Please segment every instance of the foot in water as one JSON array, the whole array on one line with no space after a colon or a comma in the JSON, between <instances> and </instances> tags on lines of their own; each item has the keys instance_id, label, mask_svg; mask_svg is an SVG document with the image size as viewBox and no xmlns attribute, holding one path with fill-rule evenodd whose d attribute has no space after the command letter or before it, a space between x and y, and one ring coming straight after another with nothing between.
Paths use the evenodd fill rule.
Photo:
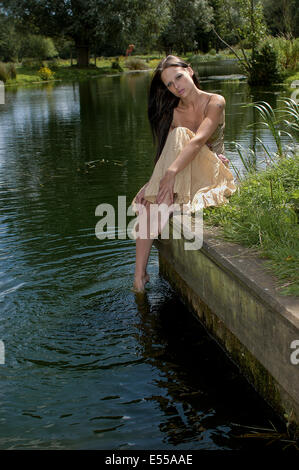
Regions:
<instances>
[{"instance_id":1,"label":"foot in water","mask_svg":"<svg viewBox=\"0 0 299 470\"><path fill-rule=\"evenodd\" d=\"M148 274L146 272L145 275L141 278L136 278L135 276L134 283L132 289L133 292L136 293L144 293L145 291L145 287L146 283L148 283L150 279Z\"/></svg>"}]
</instances>

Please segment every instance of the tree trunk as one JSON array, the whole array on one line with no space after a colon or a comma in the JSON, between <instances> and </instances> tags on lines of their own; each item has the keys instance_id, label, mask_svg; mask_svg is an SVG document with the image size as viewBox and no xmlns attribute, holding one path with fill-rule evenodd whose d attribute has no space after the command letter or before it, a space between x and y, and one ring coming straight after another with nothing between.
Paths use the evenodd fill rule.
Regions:
<instances>
[{"instance_id":1,"label":"tree trunk","mask_svg":"<svg viewBox=\"0 0 299 470\"><path fill-rule=\"evenodd\" d=\"M89 46L87 45L80 45L76 44L77 56L77 63L78 67L88 67L89 65Z\"/></svg>"}]
</instances>

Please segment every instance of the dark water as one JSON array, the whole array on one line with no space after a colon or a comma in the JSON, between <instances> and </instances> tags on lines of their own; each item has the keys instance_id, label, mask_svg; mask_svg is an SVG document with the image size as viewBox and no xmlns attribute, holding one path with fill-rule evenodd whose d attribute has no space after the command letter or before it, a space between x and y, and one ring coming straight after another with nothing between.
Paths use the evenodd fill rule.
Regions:
<instances>
[{"instance_id":1,"label":"dark water","mask_svg":"<svg viewBox=\"0 0 299 470\"><path fill-rule=\"evenodd\" d=\"M95 208L102 203L117 205L117 195L126 195L128 202L151 175L153 150L146 114L148 74L133 74L119 77L110 77L79 83L33 86L6 91L6 104L0 106L0 338L5 343L5 364L0 366L0 449L255 449L266 446L263 441L240 439L240 433L248 431L230 424L235 423L250 426L271 427L270 421L279 425L275 416L240 375L237 369L185 308L167 283L159 276L157 250L153 248L149 264L151 283L146 299L138 300L130 290L134 271L135 245L130 238L98 240L95 235ZM230 143L234 140L247 144L253 140L252 130L245 129L251 118L252 109L245 112L240 106L252 98L245 82L230 83L208 80L205 89L222 92L227 98L227 145L231 158L236 160L237 155ZM271 102L275 104L276 94L270 94ZM270 146L272 139L264 134Z\"/></svg>"}]
</instances>

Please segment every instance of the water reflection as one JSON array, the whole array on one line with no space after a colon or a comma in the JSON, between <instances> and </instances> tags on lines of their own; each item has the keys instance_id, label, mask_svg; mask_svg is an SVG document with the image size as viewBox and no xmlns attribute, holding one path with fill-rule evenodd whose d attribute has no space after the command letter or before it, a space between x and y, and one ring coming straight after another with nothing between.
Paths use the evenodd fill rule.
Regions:
<instances>
[{"instance_id":1,"label":"water reflection","mask_svg":"<svg viewBox=\"0 0 299 470\"><path fill-rule=\"evenodd\" d=\"M158 405L164 417L159 427L164 436L163 443L175 446L193 443L197 449L242 449L249 443L240 441L232 423L237 423L245 425L259 423L260 426L269 426L269 420L275 420L276 426L280 424L271 411L257 395L252 388L240 375L237 368L231 363L217 344L206 332L196 319L189 313L179 299L165 286L163 290L164 298L159 300L148 295L142 297L136 296L140 321L135 325L138 329L138 341L141 347L140 353L151 366L159 371L154 382L157 389L155 394L145 399Z\"/></svg>"}]
</instances>

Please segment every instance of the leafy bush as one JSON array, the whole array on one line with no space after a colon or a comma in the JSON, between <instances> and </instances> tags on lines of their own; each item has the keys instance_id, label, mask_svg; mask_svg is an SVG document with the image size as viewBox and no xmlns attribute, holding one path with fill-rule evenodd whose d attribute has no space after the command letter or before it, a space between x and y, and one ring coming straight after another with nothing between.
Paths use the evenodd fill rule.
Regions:
<instances>
[{"instance_id":1,"label":"leafy bush","mask_svg":"<svg viewBox=\"0 0 299 470\"><path fill-rule=\"evenodd\" d=\"M284 69L291 70L295 70L298 68L299 58L299 38L286 37L280 36L282 37L273 38L272 41L273 46L278 54L278 58L279 62Z\"/></svg>"},{"instance_id":2,"label":"leafy bush","mask_svg":"<svg viewBox=\"0 0 299 470\"><path fill-rule=\"evenodd\" d=\"M38 74L42 80L50 80L54 78L54 72L53 72L47 67L43 67L39 69Z\"/></svg>"},{"instance_id":3,"label":"leafy bush","mask_svg":"<svg viewBox=\"0 0 299 470\"><path fill-rule=\"evenodd\" d=\"M282 79L282 71L278 59L278 55L277 51L273 47L272 43L267 41L262 45L261 49L256 52L255 56L251 60L251 67L250 74L248 78L248 83L251 85L269 85L273 83L278 82Z\"/></svg>"},{"instance_id":4,"label":"leafy bush","mask_svg":"<svg viewBox=\"0 0 299 470\"><path fill-rule=\"evenodd\" d=\"M16 67L14 63L9 63L8 65L7 63L7 68L10 80L11 79L16 79L17 74L16 71Z\"/></svg>"},{"instance_id":5,"label":"leafy bush","mask_svg":"<svg viewBox=\"0 0 299 470\"><path fill-rule=\"evenodd\" d=\"M118 58L114 58L116 59L112 61L111 66L112 69L121 72L123 71L123 69L120 64L119 62L119 58L117 57Z\"/></svg>"},{"instance_id":6,"label":"leafy bush","mask_svg":"<svg viewBox=\"0 0 299 470\"><path fill-rule=\"evenodd\" d=\"M42 66L47 67L51 69L57 69L59 66L59 60L58 58L54 58L45 62L43 62Z\"/></svg>"},{"instance_id":7,"label":"leafy bush","mask_svg":"<svg viewBox=\"0 0 299 470\"><path fill-rule=\"evenodd\" d=\"M125 61L125 67L129 69L130 70L144 70L149 68L146 62L143 60L137 57L131 57Z\"/></svg>"},{"instance_id":8,"label":"leafy bush","mask_svg":"<svg viewBox=\"0 0 299 470\"><path fill-rule=\"evenodd\" d=\"M4 83L9 79L15 79L16 77L16 69L15 64L11 63L6 63L0 62L0 80L4 82Z\"/></svg>"},{"instance_id":9,"label":"leafy bush","mask_svg":"<svg viewBox=\"0 0 299 470\"><path fill-rule=\"evenodd\" d=\"M53 42L52 38L47 38L43 36L37 35L28 35L24 41L19 54L22 57L29 57L35 59L39 59L41 60L54 57L58 55L58 53Z\"/></svg>"},{"instance_id":10,"label":"leafy bush","mask_svg":"<svg viewBox=\"0 0 299 470\"><path fill-rule=\"evenodd\" d=\"M9 15L5 15L1 11L0 18L0 60L7 62L12 61L16 61L18 56L19 51L22 40L22 34L16 31L16 26L17 22L12 19Z\"/></svg>"},{"instance_id":11,"label":"leafy bush","mask_svg":"<svg viewBox=\"0 0 299 470\"><path fill-rule=\"evenodd\" d=\"M41 60L33 58L25 58L23 59L22 60L22 66L28 68L40 68L44 66L44 64Z\"/></svg>"},{"instance_id":12,"label":"leafy bush","mask_svg":"<svg viewBox=\"0 0 299 470\"><path fill-rule=\"evenodd\" d=\"M8 79L9 77L7 69L6 64L5 64L1 62L0 63L0 80L4 82L5 83Z\"/></svg>"},{"instance_id":13,"label":"leafy bush","mask_svg":"<svg viewBox=\"0 0 299 470\"><path fill-rule=\"evenodd\" d=\"M298 207L299 201L298 181L299 175L299 154L293 157L281 159L274 165L263 171L249 174L240 184L237 191L231 196L229 204L204 210L205 221L210 225L219 225L223 236L227 240L257 249L263 257L269 258L267 262L281 281L283 289L281 293L299 295L298 259L299 243Z\"/></svg>"}]
</instances>

